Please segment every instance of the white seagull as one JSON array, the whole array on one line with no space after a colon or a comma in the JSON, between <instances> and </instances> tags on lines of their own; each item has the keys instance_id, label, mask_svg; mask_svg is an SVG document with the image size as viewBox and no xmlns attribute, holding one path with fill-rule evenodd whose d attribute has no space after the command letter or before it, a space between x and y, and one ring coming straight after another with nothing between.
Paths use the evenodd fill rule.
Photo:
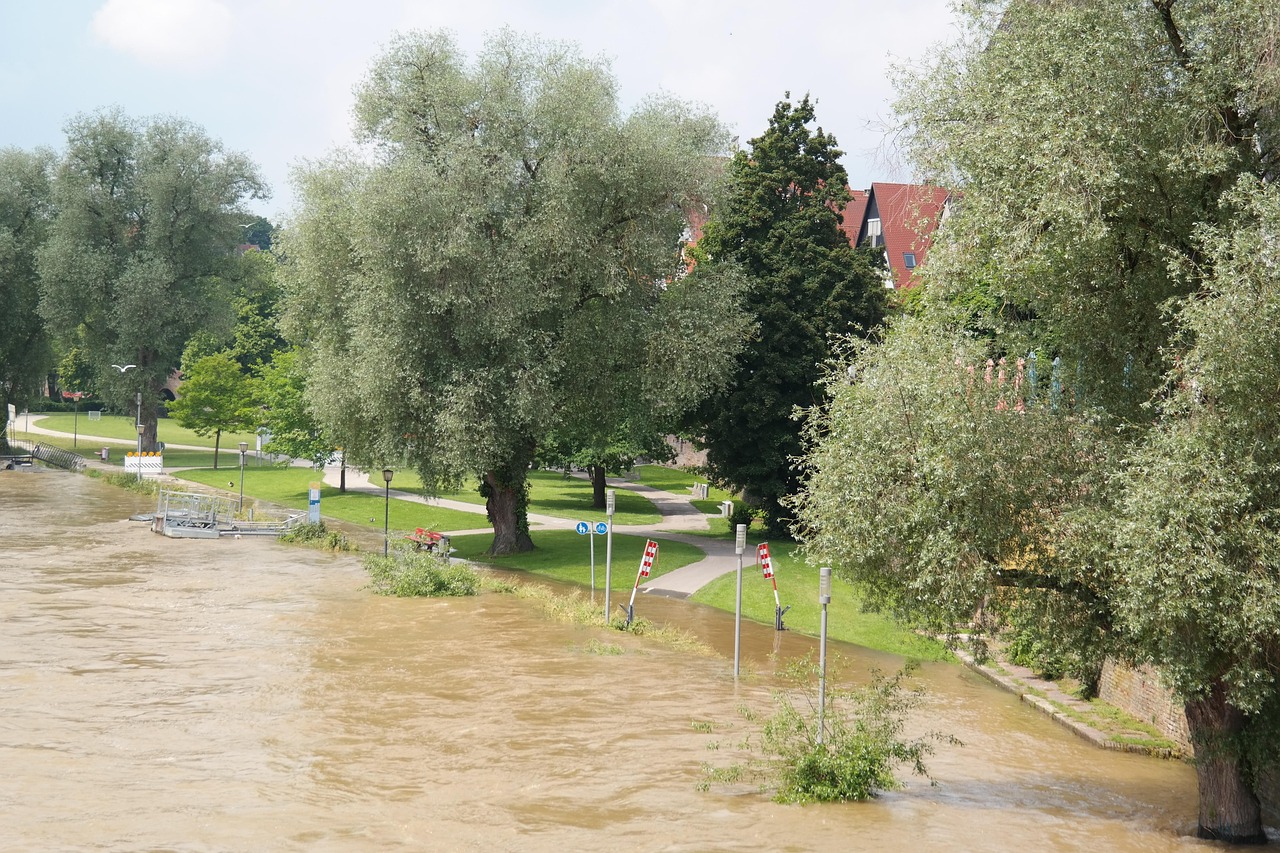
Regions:
<instances>
[{"instance_id":1,"label":"white seagull","mask_svg":"<svg viewBox=\"0 0 1280 853\"><path fill-rule=\"evenodd\" d=\"M134 364L121 365L113 363L111 366L123 373L129 369L137 366Z\"/></svg>"}]
</instances>

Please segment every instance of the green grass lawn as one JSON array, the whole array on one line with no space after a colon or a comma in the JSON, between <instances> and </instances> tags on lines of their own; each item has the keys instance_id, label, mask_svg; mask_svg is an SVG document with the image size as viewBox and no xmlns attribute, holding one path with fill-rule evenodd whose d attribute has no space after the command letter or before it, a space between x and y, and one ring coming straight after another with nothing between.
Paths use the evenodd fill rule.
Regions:
<instances>
[{"instance_id":1,"label":"green grass lawn","mask_svg":"<svg viewBox=\"0 0 1280 853\"><path fill-rule=\"evenodd\" d=\"M503 557L492 557L483 553L492 543L492 535L482 534L455 537L450 544L457 550L456 557L501 568L519 570L546 577L590 587L591 579L589 537L570 530L534 530L532 535L536 547L534 551ZM611 581L613 590L629 589L634 585L646 539L642 536L615 534L613 538L613 558ZM663 540L659 540L659 555L650 577L657 577L701 559L705 556L701 550L687 544ZM596 588L602 590L604 585L606 544L603 537L595 536Z\"/></svg>"},{"instance_id":2,"label":"green grass lawn","mask_svg":"<svg viewBox=\"0 0 1280 853\"><path fill-rule=\"evenodd\" d=\"M249 467L245 471L244 487L246 499L253 498L297 509L307 509L309 484L320 480L320 472L304 467ZM394 537L401 537L420 527L441 531L474 529L486 527L488 523L483 513L472 513L421 504L414 501L392 498L389 503L389 526ZM375 528L381 528L384 520L384 500L382 495L352 492L342 493L335 487L324 485L321 489L321 512L323 516ZM175 472L176 477L238 494L239 484L238 465L235 469L221 470L200 469Z\"/></svg>"},{"instance_id":3,"label":"green grass lawn","mask_svg":"<svg viewBox=\"0 0 1280 853\"><path fill-rule=\"evenodd\" d=\"M82 437L77 440L72 436L50 436L17 430L14 437L61 448L86 458L98 458L102 444L89 441ZM178 468L212 468L214 461L214 450L183 450L168 448L164 454L164 465L166 472ZM224 449L218 455L219 473L231 471L238 480L239 458L238 449L230 452ZM132 448L123 444L106 445L109 449L108 464L122 467L126 455ZM263 466L255 457L249 457L247 464L249 468Z\"/></svg>"},{"instance_id":4,"label":"green grass lawn","mask_svg":"<svg viewBox=\"0 0 1280 853\"><path fill-rule=\"evenodd\" d=\"M588 480L575 477L567 478L557 471L531 471L529 475L530 491L528 512L573 520L599 521L608 520L605 511L592 508L592 488ZM619 525L655 524L661 521L661 514L648 498L617 488L614 522ZM393 480L393 487L425 495L420 478L412 471L398 471ZM454 492L443 493L438 497L484 506L485 500L479 493L477 485Z\"/></svg>"},{"instance_id":5,"label":"green grass lawn","mask_svg":"<svg viewBox=\"0 0 1280 853\"><path fill-rule=\"evenodd\" d=\"M637 482L647 486L680 495L689 496L694 483L707 482L706 478L700 478L685 470L658 465L639 465L634 468ZM692 500L693 505L705 514L714 515L720 513L720 504L724 501L736 497L729 492L711 485L706 499Z\"/></svg>"},{"instance_id":6,"label":"green grass lawn","mask_svg":"<svg viewBox=\"0 0 1280 853\"><path fill-rule=\"evenodd\" d=\"M103 414L100 420L90 421L83 411L77 418L73 413L52 413L43 417L37 425L43 428L72 435L76 431L80 436L91 435L130 441L136 441L137 437L134 416L128 416ZM213 448L214 436L202 437L167 418L160 418L157 423L158 440L170 444L184 444ZM219 450L238 456L238 442L246 440L251 448L255 447L255 433L222 433ZM25 427L25 420L21 417L17 419L17 426ZM40 436L32 436L38 440Z\"/></svg>"},{"instance_id":7,"label":"green grass lawn","mask_svg":"<svg viewBox=\"0 0 1280 853\"><path fill-rule=\"evenodd\" d=\"M944 660L950 657L941 644L908 630L888 616L863 611L861 598L851 586L837 578L833 578L832 600L828 607L828 634L831 638L887 652L924 660ZM793 543L770 542L770 549L782 607L791 606L783 621L787 628L815 636L819 633L821 608L818 602L818 569L807 565L795 555L799 547ZM767 624L774 623L775 605L772 583L764 578L757 567L743 570L743 617ZM736 571L722 576L694 594L691 599L733 613L736 601Z\"/></svg>"}]
</instances>

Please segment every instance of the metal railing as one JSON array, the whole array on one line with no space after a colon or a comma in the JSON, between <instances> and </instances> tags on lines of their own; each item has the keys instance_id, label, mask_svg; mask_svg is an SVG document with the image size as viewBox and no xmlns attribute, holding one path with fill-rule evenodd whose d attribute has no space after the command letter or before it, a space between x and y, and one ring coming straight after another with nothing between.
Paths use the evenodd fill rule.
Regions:
<instances>
[{"instance_id":1,"label":"metal railing","mask_svg":"<svg viewBox=\"0 0 1280 853\"><path fill-rule=\"evenodd\" d=\"M37 442L31 449L32 456L36 459L61 468L74 471L79 471L86 467L86 461L78 455L60 448Z\"/></svg>"}]
</instances>

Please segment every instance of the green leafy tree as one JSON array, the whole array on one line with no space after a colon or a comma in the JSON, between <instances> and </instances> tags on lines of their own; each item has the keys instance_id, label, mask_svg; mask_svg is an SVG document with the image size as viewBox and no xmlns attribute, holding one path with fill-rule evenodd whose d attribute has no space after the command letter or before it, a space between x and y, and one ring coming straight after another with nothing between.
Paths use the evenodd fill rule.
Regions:
<instances>
[{"instance_id":1,"label":"green leafy tree","mask_svg":"<svg viewBox=\"0 0 1280 853\"><path fill-rule=\"evenodd\" d=\"M59 338L75 339L95 372L102 397L131 412L135 393L142 393L143 449L156 449L156 403L190 336L204 328L226 329L230 325L226 270L233 263L243 214L236 209L247 199L265 194L255 169L243 155L226 152L199 128L179 118L136 122L113 110L77 117L67 127L68 146L53 183L58 216L40 253L41 312ZM111 365L135 365L124 372Z\"/></svg>"},{"instance_id":2,"label":"green leafy tree","mask_svg":"<svg viewBox=\"0 0 1280 853\"><path fill-rule=\"evenodd\" d=\"M52 361L52 353L44 322L38 311L39 292L36 256L45 239L52 214L50 185L54 160L52 151L29 152L7 148L0 150L0 306L0 409L0 452L7 452L8 404L22 402L36 391Z\"/></svg>"},{"instance_id":3,"label":"green leafy tree","mask_svg":"<svg viewBox=\"0 0 1280 853\"><path fill-rule=\"evenodd\" d=\"M571 465L586 468L593 484L593 504L600 509L606 505L606 473L629 469L639 457L665 461L673 455L665 437L677 429L681 416L727 382L732 355L738 351L751 325L745 312L733 310L733 302L744 285L735 267L716 270L697 269L668 283L655 304L635 304L633 317L624 318L616 307L601 312L585 305L573 326L563 333L572 341L564 350L572 354L565 370L573 379L553 428L540 442L539 460L552 465ZM645 330L649 338L633 346L617 346L619 325ZM707 310L707 298L714 293L729 303L722 310Z\"/></svg>"},{"instance_id":4,"label":"green leafy tree","mask_svg":"<svg viewBox=\"0 0 1280 853\"><path fill-rule=\"evenodd\" d=\"M263 449L269 453L284 455L292 459L306 459L319 468L337 449L334 442L328 437L308 407L305 373L300 362L301 354L295 349L277 353L271 362L260 367L254 390L256 399L261 408L261 422L271 435Z\"/></svg>"},{"instance_id":5,"label":"green leafy tree","mask_svg":"<svg viewBox=\"0 0 1280 853\"><path fill-rule=\"evenodd\" d=\"M593 359L666 348L652 357L674 373L691 364L690 384L712 373L718 350L684 330L660 325L688 315L664 310L669 278L679 267L684 207L707 195L726 136L716 120L670 99L650 99L625 118L618 108L616 84L604 63L584 59L573 48L523 39L504 31L469 65L445 35L417 35L399 40L375 65L357 95L358 136L377 156L373 162L339 154L300 173L301 211L284 244L288 337L308 341L308 394L329 433L350 437L351 458L377 464L405 460L432 486L479 472L494 533L493 554L531 549L526 510L527 471L544 436L590 414L597 401L580 372ZM725 277L692 281L707 312L731 313L734 300L713 286L730 281Z\"/></svg>"},{"instance_id":6,"label":"green leafy tree","mask_svg":"<svg viewBox=\"0 0 1280 853\"><path fill-rule=\"evenodd\" d=\"M222 432L256 427L260 414L254 403L249 377L243 374L237 362L223 351L200 358L185 372L180 396L168 406L170 416L182 426L191 429L198 435L215 437L214 469L218 467L219 444Z\"/></svg>"},{"instance_id":7,"label":"green leafy tree","mask_svg":"<svg viewBox=\"0 0 1280 853\"><path fill-rule=\"evenodd\" d=\"M792 460L801 454L800 427L793 417L796 407L811 407L822 400L821 378L831 338L857 329L865 333L881 322L885 303L882 279L869 253L853 249L840 229L840 211L851 199L835 138L812 125L817 119L808 96L796 104L779 102L764 134L750 142L751 151L739 151L729 164L727 197L716 206L695 251L699 269L733 264L748 281L747 306L759 327L737 358L736 370L726 391L708 399L689 423L690 432L700 432L713 478L744 493L749 502L761 508L771 533L786 531L788 513L782 501L799 487Z\"/></svg>"},{"instance_id":8,"label":"green leafy tree","mask_svg":"<svg viewBox=\"0 0 1280 853\"><path fill-rule=\"evenodd\" d=\"M234 290L233 305L237 315L228 348L246 372L253 371L257 366L269 363L276 352L289 349L279 327L279 316L281 293L276 278L278 259L266 251L246 251L238 260L230 275Z\"/></svg>"},{"instance_id":9,"label":"green leafy tree","mask_svg":"<svg viewBox=\"0 0 1280 853\"><path fill-rule=\"evenodd\" d=\"M1277 750L1280 715L1280 573L1277 506L1277 235L1280 198L1267 178L1279 160L1280 75L1274 53L1280 29L1275 1L1100 3L973 4L968 35L904 89L905 141L927 175L963 189L963 203L931 253L921 314L895 322L882 345L852 347L853 380L842 368L832 372L830 408L811 423L808 479L795 504L809 548L893 608L938 630L983 637L1000 628L1012 610L1023 636L1061 650L1067 666L1087 678L1105 656L1157 666L1185 704L1199 779L1201 836L1237 842L1265 841L1255 783Z\"/></svg>"}]
</instances>

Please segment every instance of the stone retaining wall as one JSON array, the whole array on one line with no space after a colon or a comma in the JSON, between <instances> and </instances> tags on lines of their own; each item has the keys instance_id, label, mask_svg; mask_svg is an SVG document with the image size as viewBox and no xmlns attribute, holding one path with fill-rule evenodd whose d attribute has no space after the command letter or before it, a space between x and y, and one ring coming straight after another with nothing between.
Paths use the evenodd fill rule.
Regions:
<instances>
[{"instance_id":1,"label":"stone retaining wall","mask_svg":"<svg viewBox=\"0 0 1280 853\"><path fill-rule=\"evenodd\" d=\"M1162 735L1179 744L1190 754L1192 750L1184 712L1181 703L1176 702L1156 671L1148 667L1133 670L1109 660L1103 666L1099 684L1099 698L1138 719L1154 726Z\"/></svg>"},{"instance_id":2,"label":"stone retaining wall","mask_svg":"<svg viewBox=\"0 0 1280 853\"><path fill-rule=\"evenodd\" d=\"M1150 723L1165 736L1185 747L1189 755L1192 751L1185 716L1181 703L1176 702L1156 671L1148 667L1133 670L1108 660L1104 665L1099 684L1099 698L1141 720ZM1280 822L1280 771L1273 769L1260 781L1258 788L1264 811L1272 825Z\"/></svg>"}]
</instances>

